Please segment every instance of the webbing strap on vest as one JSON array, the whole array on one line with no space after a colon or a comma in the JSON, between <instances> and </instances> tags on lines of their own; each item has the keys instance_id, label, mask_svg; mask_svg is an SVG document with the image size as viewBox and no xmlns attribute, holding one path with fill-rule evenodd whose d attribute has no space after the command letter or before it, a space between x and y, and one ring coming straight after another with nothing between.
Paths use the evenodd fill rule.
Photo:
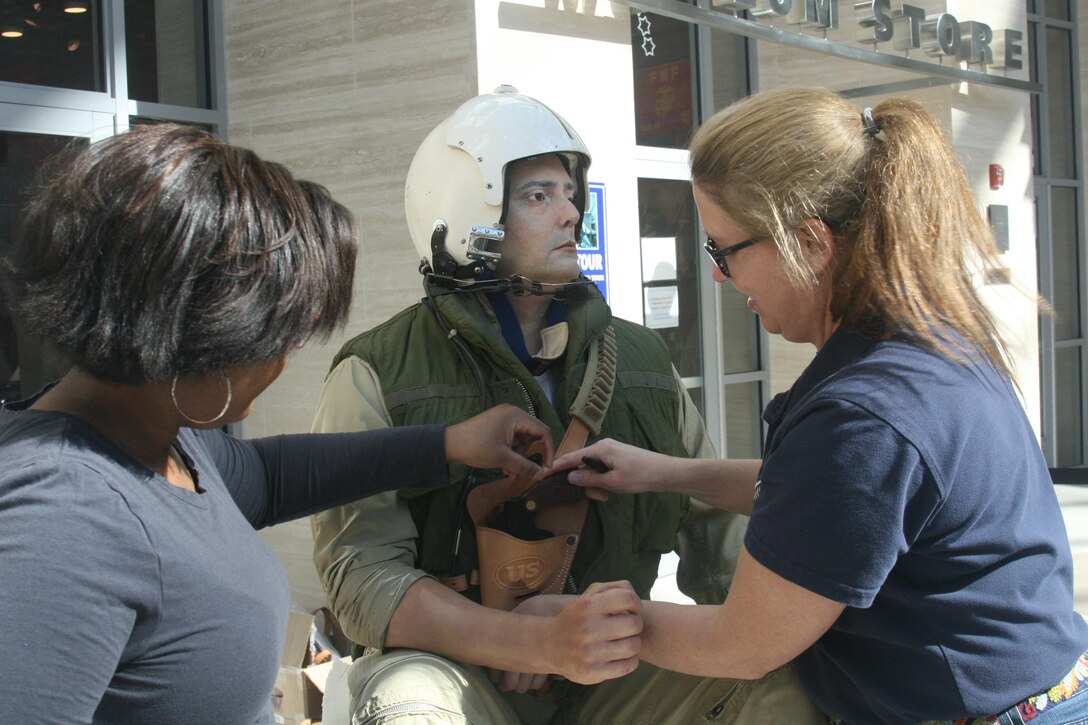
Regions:
<instances>
[{"instance_id":1,"label":"webbing strap on vest","mask_svg":"<svg viewBox=\"0 0 1088 725\"><path fill-rule=\"evenodd\" d=\"M599 339L591 342L585 377L572 405L568 410L571 420L566 437L575 421L580 421L587 429L595 435L599 434L606 413L614 391L617 366L617 346L614 328L610 324Z\"/></svg>"},{"instance_id":2,"label":"webbing strap on vest","mask_svg":"<svg viewBox=\"0 0 1088 725\"><path fill-rule=\"evenodd\" d=\"M591 341L586 370L582 384L569 410L570 420L562 440L556 450L556 457L584 446L590 432L598 435L614 391L617 366L617 347L614 329L610 324L598 339ZM522 493L530 487L531 479L511 477L479 486L474 491L493 486L504 494L495 501L501 503Z\"/></svg>"},{"instance_id":3,"label":"webbing strap on vest","mask_svg":"<svg viewBox=\"0 0 1088 725\"><path fill-rule=\"evenodd\" d=\"M476 529L482 604L511 610L519 599L534 593L562 593L565 589L588 509L588 499L583 495L575 502L554 504L538 511L535 518L537 526L554 534L551 538L538 541L524 541L490 527L487 522L506 501L529 490L535 483L531 478L514 476L477 486L468 493L467 507ZM617 350L614 330L610 324L600 338L591 342L585 377L570 411L571 419L555 455L561 455L583 447L591 430L598 434L614 390Z\"/></svg>"}]
</instances>

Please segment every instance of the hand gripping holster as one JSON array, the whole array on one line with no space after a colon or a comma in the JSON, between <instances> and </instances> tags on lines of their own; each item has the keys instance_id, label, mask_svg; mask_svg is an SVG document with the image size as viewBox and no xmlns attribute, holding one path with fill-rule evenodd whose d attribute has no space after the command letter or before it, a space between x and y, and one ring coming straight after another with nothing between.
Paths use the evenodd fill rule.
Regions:
<instances>
[{"instance_id":1,"label":"hand gripping holster","mask_svg":"<svg viewBox=\"0 0 1088 725\"><path fill-rule=\"evenodd\" d=\"M532 512L535 525L546 537L528 541L489 525L510 499L530 493L533 487L543 483L524 477L510 477L475 487L468 495L467 506L476 530L481 603L488 607L511 610L524 598L534 594L558 594L565 591L589 503L583 494L576 500L542 504ZM610 325L601 337L591 343L585 379L570 410L570 422L556 453L557 457L583 446L590 432L598 435L614 389L616 366L616 344L614 331Z\"/></svg>"},{"instance_id":2,"label":"hand gripping holster","mask_svg":"<svg viewBox=\"0 0 1088 725\"><path fill-rule=\"evenodd\" d=\"M540 539L528 540L489 525L509 500L529 490L531 479L518 477L479 486L468 495L468 510L476 529L479 577L482 605L507 610L513 609L521 598L537 593L558 594L564 591L580 536L588 501L583 496L577 502L552 505L534 512L535 525L552 535Z\"/></svg>"}]
</instances>

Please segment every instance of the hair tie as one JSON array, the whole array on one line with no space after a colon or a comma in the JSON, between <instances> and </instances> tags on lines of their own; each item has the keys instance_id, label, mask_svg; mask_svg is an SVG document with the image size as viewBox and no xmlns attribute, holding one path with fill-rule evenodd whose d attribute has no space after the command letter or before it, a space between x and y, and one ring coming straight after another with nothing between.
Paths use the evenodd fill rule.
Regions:
<instances>
[{"instance_id":1,"label":"hair tie","mask_svg":"<svg viewBox=\"0 0 1088 725\"><path fill-rule=\"evenodd\" d=\"M867 133L874 139L878 137L882 130L877 124L873 116L872 109L873 108L867 107L862 111L862 117Z\"/></svg>"}]
</instances>

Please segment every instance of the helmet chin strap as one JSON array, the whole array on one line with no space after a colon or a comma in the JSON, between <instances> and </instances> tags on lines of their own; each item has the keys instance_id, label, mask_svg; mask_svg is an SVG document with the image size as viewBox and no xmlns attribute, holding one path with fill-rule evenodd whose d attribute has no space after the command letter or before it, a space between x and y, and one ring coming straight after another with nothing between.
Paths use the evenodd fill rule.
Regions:
<instances>
[{"instance_id":1,"label":"helmet chin strap","mask_svg":"<svg viewBox=\"0 0 1088 725\"><path fill-rule=\"evenodd\" d=\"M503 292L510 291L517 295L551 296L557 300L566 302L583 301L592 298L598 291L595 283L583 277L568 283L543 283L518 275L500 279L476 279L489 265L486 260L490 258L493 265L500 255L480 253L482 257L467 265L459 265L445 247L447 225L440 221L434 225L430 242L433 263L433 267L424 260L420 262L419 271L428 279L448 291L444 293L474 292ZM501 229L474 227L474 231L479 230L501 235Z\"/></svg>"},{"instance_id":2,"label":"helmet chin strap","mask_svg":"<svg viewBox=\"0 0 1088 725\"><path fill-rule=\"evenodd\" d=\"M518 274L508 278L511 284L511 289L515 295L524 295L549 296L564 302L583 301L589 299L597 293L597 285L590 280L583 278L568 283L554 284L543 283L530 280Z\"/></svg>"},{"instance_id":3,"label":"helmet chin strap","mask_svg":"<svg viewBox=\"0 0 1088 725\"><path fill-rule=\"evenodd\" d=\"M567 302L583 301L591 298L597 294L597 287L593 281L583 278L567 283L544 283L532 280L520 275L513 275L507 278L470 281L436 273L429 267L421 264L420 270L425 277L446 290L443 294L490 292L511 292L516 295L550 296L557 300Z\"/></svg>"}]
</instances>

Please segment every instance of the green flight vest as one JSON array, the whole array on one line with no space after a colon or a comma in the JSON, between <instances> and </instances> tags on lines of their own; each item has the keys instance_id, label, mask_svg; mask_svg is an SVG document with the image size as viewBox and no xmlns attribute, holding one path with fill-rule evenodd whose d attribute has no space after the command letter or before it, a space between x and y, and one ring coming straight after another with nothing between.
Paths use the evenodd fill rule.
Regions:
<instances>
[{"instance_id":1,"label":"green flight vest","mask_svg":"<svg viewBox=\"0 0 1088 725\"><path fill-rule=\"evenodd\" d=\"M569 339L566 356L552 368L554 405L506 343L490 305L476 294L447 294L433 298L447 326L466 347L493 405L505 402L525 409L549 425L557 446L569 421L569 410L585 375L589 343L612 323L617 341L617 383L599 435L674 456L688 456L679 430L679 389L665 344L655 332L613 317L601 298L567 304ZM346 343L332 365L352 354L370 363L380 378L385 403L395 425L455 423L485 409L474 374L430 309L421 302ZM648 598L656 577L661 554L674 549L680 524L688 508L688 498L675 494L612 495L607 502L591 501L572 574L579 592L594 582L628 579L642 598ZM465 509L465 498L470 485L502 477L501 471L477 471L473 482L465 466L451 466L449 487L401 490L398 495L407 503L419 533L417 567L437 577L468 576L476 567L476 545L472 522ZM479 601L479 588L471 586L465 594Z\"/></svg>"}]
</instances>

